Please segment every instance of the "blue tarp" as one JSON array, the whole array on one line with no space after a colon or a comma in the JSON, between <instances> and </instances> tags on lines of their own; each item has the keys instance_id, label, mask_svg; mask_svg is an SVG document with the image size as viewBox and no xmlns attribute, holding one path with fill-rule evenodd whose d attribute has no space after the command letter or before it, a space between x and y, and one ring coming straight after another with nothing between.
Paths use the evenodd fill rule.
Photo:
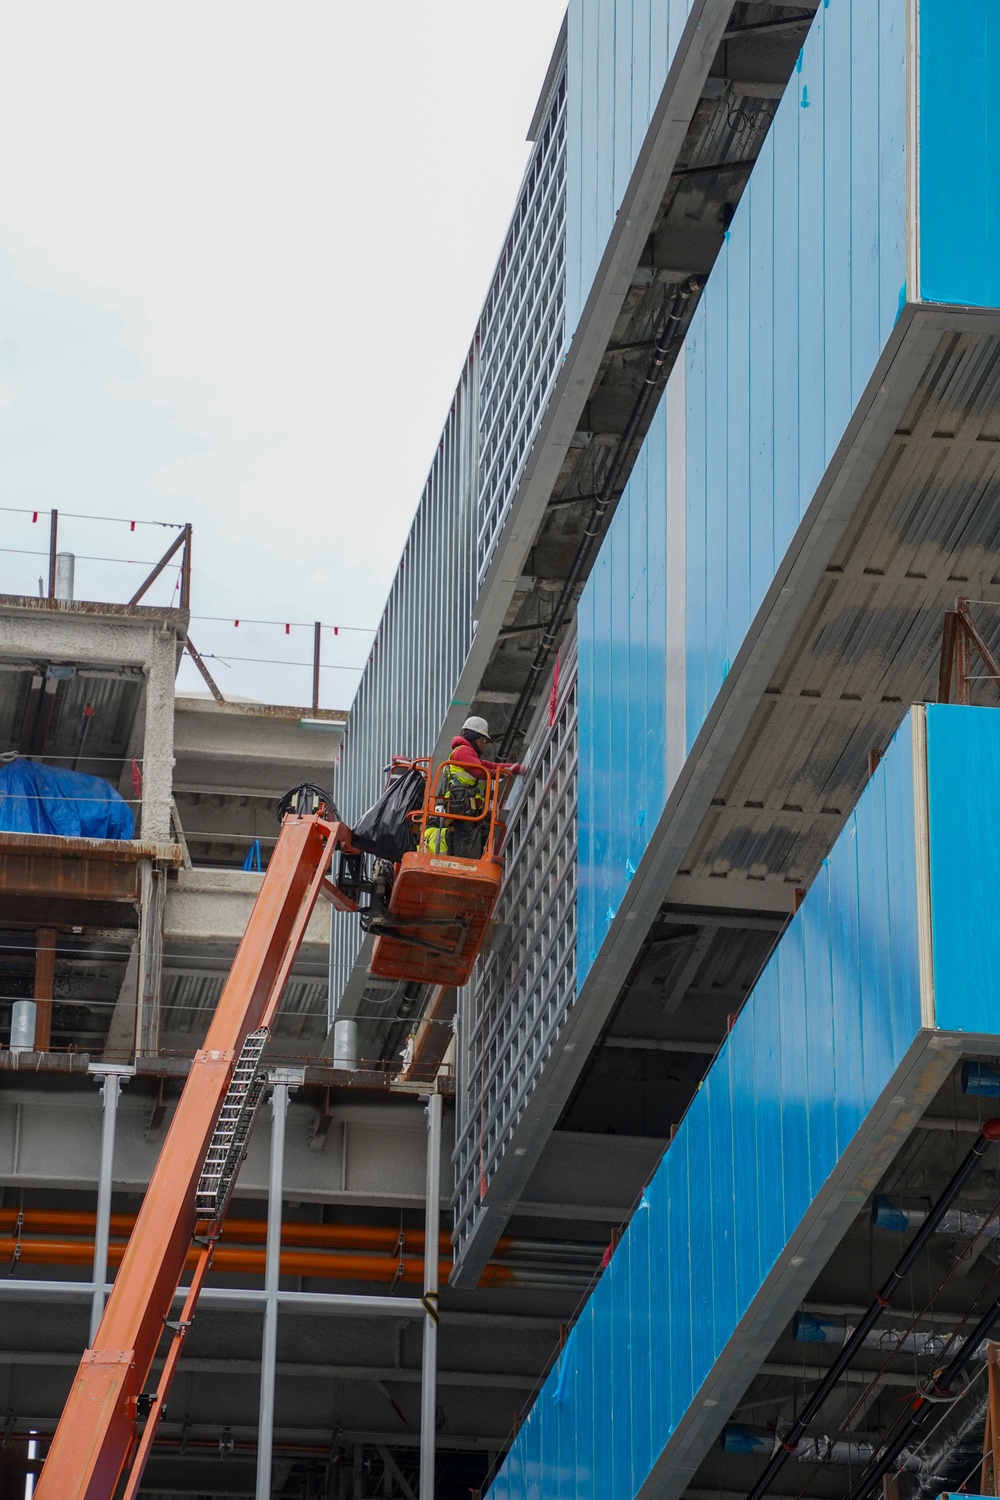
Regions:
<instances>
[{"instance_id":1,"label":"blue tarp","mask_svg":"<svg viewBox=\"0 0 1000 1500\"><path fill-rule=\"evenodd\" d=\"M114 788L101 778L25 760L19 758L0 767L0 831L104 839L130 840L134 833L134 817L131 809Z\"/></svg>"}]
</instances>

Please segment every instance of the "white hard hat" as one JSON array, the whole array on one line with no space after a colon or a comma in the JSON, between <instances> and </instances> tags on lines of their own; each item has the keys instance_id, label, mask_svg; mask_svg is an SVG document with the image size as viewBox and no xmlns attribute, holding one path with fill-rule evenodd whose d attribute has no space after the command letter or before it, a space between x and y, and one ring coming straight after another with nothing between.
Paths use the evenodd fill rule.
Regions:
<instances>
[{"instance_id":1,"label":"white hard hat","mask_svg":"<svg viewBox=\"0 0 1000 1500\"><path fill-rule=\"evenodd\" d=\"M472 716L467 719L463 725L463 733L470 733L488 740L491 739L488 723L482 718L477 716Z\"/></svg>"}]
</instances>

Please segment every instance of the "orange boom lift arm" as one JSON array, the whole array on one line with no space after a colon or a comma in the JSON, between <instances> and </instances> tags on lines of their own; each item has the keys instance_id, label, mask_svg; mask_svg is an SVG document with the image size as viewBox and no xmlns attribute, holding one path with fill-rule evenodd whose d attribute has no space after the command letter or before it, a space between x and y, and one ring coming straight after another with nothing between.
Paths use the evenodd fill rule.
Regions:
<instances>
[{"instance_id":1,"label":"orange boom lift arm","mask_svg":"<svg viewBox=\"0 0 1000 1500\"><path fill-rule=\"evenodd\" d=\"M167 1389L207 1270L265 1078L257 1069L262 1048L317 899L322 892L340 910L357 910L357 903L326 877L335 851L352 852L350 829L329 817L316 788L301 788L289 796L295 809L283 818L280 834L202 1049L197 1052L92 1346L84 1354L35 1490L36 1500L109 1500L130 1457L135 1456L124 1498L135 1497L165 1402ZM175 1324L167 1321L193 1241L201 1249L184 1308ZM166 1324L174 1334L155 1394L145 1387Z\"/></svg>"}]
</instances>

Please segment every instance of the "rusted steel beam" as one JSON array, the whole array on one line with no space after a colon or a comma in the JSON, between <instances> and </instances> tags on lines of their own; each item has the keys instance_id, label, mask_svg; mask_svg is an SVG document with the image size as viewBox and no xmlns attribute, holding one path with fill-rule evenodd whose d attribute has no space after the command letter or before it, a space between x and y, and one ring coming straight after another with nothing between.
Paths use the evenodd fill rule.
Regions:
<instances>
[{"instance_id":1,"label":"rusted steel beam","mask_svg":"<svg viewBox=\"0 0 1000 1500\"><path fill-rule=\"evenodd\" d=\"M58 509L53 509L50 514L49 570L48 575L48 599L55 599L57 543L58 533Z\"/></svg>"},{"instance_id":2,"label":"rusted steel beam","mask_svg":"<svg viewBox=\"0 0 1000 1500\"><path fill-rule=\"evenodd\" d=\"M180 864L181 852L178 846L147 844L139 842L61 838L49 835L3 834L0 838L0 895L7 897L47 897L86 901L135 901L140 895L140 866L144 861L169 866Z\"/></svg>"},{"instance_id":3,"label":"rusted steel beam","mask_svg":"<svg viewBox=\"0 0 1000 1500\"><path fill-rule=\"evenodd\" d=\"M34 997L36 1009L35 1050L40 1053L50 1050L54 988L57 930L53 927L43 927L37 930L34 973Z\"/></svg>"},{"instance_id":4,"label":"rusted steel beam","mask_svg":"<svg viewBox=\"0 0 1000 1500\"><path fill-rule=\"evenodd\" d=\"M140 890L139 865L132 862L120 864L78 856L16 851L0 847L0 895L5 897L34 896L69 897L85 900L135 901Z\"/></svg>"},{"instance_id":5,"label":"rusted steel beam","mask_svg":"<svg viewBox=\"0 0 1000 1500\"><path fill-rule=\"evenodd\" d=\"M140 586L129 602L130 608L135 606L168 565L180 548L184 546L188 539L189 528L185 526Z\"/></svg>"},{"instance_id":6,"label":"rusted steel beam","mask_svg":"<svg viewBox=\"0 0 1000 1500\"><path fill-rule=\"evenodd\" d=\"M944 616L941 650L939 664L937 699L939 703L951 703L954 662L957 638L960 627L960 618L957 610L947 610Z\"/></svg>"},{"instance_id":7,"label":"rusted steel beam","mask_svg":"<svg viewBox=\"0 0 1000 1500\"><path fill-rule=\"evenodd\" d=\"M185 646L196 666L217 702L222 703L226 701L203 659L188 636L185 640Z\"/></svg>"},{"instance_id":8,"label":"rusted steel beam","mask_svg":"<svg viewBox=\"0 0 1000 1500\"><path fill-rule=\"evenodd\" d=\"M186 612L190 609L191 576L192 556L192 527L189 522L184 529L184 548L182 556L180 587L180 608Z\"/></svg>"}]
</instances>

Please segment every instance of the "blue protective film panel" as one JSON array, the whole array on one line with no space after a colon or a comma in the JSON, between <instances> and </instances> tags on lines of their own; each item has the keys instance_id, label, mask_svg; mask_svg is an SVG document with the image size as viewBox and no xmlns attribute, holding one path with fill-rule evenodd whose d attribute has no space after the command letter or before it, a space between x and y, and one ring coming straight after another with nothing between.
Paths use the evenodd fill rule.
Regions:
<instances>
[{"instance_id":1,"label":"blue protective film panel","mask_svg":"<svg viewBox=\"0 0 1000 1500\"><path fill-rule=\"evenodd\" d=\"M931 913L936 1024L941 1030L994 1033L1000 1030L1000 967L996 960L996 894L1000 884L1000 824L995 805L995 788L1000 782L1000 713L996 709L930 704L926 710Z\"/></svg>"},{"instance_id":2,"label":"blue protective film panel","mask_svg":"<svg viewBox=\"0 0 1000 1500\"><path fill-rule=\"evenodd\" d=\"M765 1278L789 1253L789 1241L862 1126L873 1102L891 1083L921 1026L918 974L912 731L906 719L809 893L784 934L668 1148L619 1247L595 1288L506 1460L495 1495L572 1497L576 1500L627 1500L637 1492L757 1298ZM964 971L964 944L982 914L954 921L954 881L947 878L961 849L1000 874L1000 842L979 789L978 816L968 811L972 792L1000 777L1000 713L985 710L929 709L932 877L937 870L936 916L946 924L953 949L941 952L942 1004L968 1004L969 983L951 984L950 973ZM955 785L963 789L964 822L952 815ZM1000 1015L996 983L982 1001Z\"/></svg>"},{"instance_id":3,"label":"blue protective film panel","mask_svg":"<svg viewBox=\"0 0 1000 1500\"><path fill-rule=\"evenodd\" d=\"M692 745L869 380L897 315L900 288L905 280L905 33L899 0L875 0L865 7L841 3L819 8L688 334L686 364L688 415L687 545L687 742Z\"/></svg>"},{"instance_id":4,"label":"blue protective film panel","mask_svg":"<svg viewBox=\"0 0 1000 1500\"><path fill-rule=\"evenodd\" d=\"M994 104L1000 59L1000 16L995 5L983 0L919 0L920 65L919 220L920 250L920 295L923 300L987 307L1000 306L1000 114Z\"/></svg>"},{"instance_id":5,"label":"blue protective film panel","mask_svg":"<svg viewBox=\"0 0 1000 1500\"><path fill-rule=\"evenodd\" d=\"M578 616L578 881L577 984L581 985L643 855L666 801L666 510L664 501L665 441L661 423L654 444L643 450L626 487L581 598Z\"/></svg>"}]
</instances>

